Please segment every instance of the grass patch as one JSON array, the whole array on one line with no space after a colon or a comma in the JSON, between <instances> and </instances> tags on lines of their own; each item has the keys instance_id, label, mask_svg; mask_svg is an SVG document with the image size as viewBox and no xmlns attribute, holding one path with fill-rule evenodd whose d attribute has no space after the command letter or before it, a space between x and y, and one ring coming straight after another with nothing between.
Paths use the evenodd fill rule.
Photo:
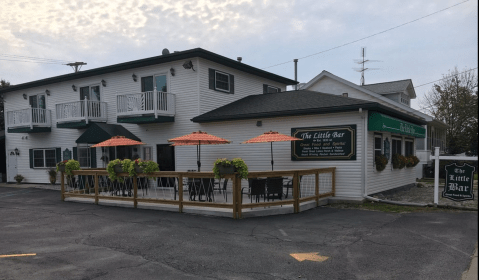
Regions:
<instances>
[{"instance_id":1,"label":"grass patch","mask_svg":"<svg viewBox=\"0 0 479 280\"><path fill-rule=\"evenodd\" d=\"M337 204L331 204L328 206L332 208L349 209L357 209L375 211L387 212L394 213L417 212L431 212L458 211L454 209L449 209L430 207L423 207L405 206L397 205L367 201L361 204L349 204L345 203Z\"/></svg>"}]
</instances>

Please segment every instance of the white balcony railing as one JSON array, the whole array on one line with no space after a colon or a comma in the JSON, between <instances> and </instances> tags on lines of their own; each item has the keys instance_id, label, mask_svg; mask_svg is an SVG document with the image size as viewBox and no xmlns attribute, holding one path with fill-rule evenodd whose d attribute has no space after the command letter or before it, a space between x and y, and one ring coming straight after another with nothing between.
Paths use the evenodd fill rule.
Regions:
<instances>
[{"instance_id":1,"label":"white balcony railing","mask_svg":"<svg viewBox=\"0 0 479 280\"><path fill-rule=\"evenodd\" d=\"M84 120L87 124L89 121L106 122L107 120L107 103L105 102L85 100L70 102L66 103L56 104L56 116L57 122L83 121Z\"/></svg>"},{"instance_id":2,"label":"white balcony railing","mask_svg":"<svg viewBox=\"0 0 479 280\"><path fill-rule=\"evenodd\" d=\"M160 116L175 116L175 95L171 93L163 92L158 92L154 91L144 92L139 93L118 95L117 98L117 116L127 116L149 114L154 114L155 117Z\"/></svg>"},{"instance_id":3,"label":"white balcony railing","mask_svg":"<svg viewBox=\"0 0 479 280\"><path fill-rule=\"evenodd\" d=\"M44 127L51 127L51 111L46 109L34 108L26 108L28 109L23 109L12 111L7 111L7 128L24 127L28 127L33 128L33 126Z\"/></svg>"}]
</instances>

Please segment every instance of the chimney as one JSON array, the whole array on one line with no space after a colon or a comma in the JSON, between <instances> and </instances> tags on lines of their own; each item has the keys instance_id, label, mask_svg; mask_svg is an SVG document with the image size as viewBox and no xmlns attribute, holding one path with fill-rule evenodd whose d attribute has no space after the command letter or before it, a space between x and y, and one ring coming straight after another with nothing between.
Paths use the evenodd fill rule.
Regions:
<instances>
[{"instance_id":1,"label":"chimney","mask_svg":"<svg viewBox=\"0 0 479 280\"><path fill-rule=\"evenodd\" d=\"M237 61L241 63L242 59L242 57L237 57Z\"/></svg>"}]
</instances>

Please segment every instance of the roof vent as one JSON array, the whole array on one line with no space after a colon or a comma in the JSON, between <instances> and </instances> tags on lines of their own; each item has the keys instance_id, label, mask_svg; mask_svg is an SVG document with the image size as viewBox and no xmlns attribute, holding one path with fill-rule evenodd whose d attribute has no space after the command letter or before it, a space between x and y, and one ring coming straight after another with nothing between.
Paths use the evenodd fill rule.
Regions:
<instances>
[{"instance_id":1,"label":"roof vent","mask_svg":"<svg viewBox=\"0 0 479 280\"><path fill-rule=\"evenodd\" d=\"M162 51L162 55L166 55L170 54L169 50L166 48L165 47Z\"/></svg>"},{"instance_id":2,"label":"roof vent","mask_svg":"<svg viewBox=\"0 0 479 280\"><path fill-rule=\"evenodd\" d=\"M347 93L342 93L343 98L344 97L348 97L348 93L346 92Z\"/></svg>"},{"instance_id":3,"label":"roof vent","mask_svg":"<svg viewBox=\"0 0 479 280\"><path fill-rule=\"evenodd\" d=\"M242 57L237 57L237 61L241 63L242 59Z\"/></svg>"}]
</instances>

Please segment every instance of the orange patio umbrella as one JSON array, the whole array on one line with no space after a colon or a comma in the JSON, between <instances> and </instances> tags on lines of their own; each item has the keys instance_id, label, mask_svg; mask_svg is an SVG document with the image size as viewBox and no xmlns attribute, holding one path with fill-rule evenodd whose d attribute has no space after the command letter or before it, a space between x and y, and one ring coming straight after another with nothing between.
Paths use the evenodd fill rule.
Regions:
<instances>
[{"instance_id":1,"label":"orange patio umbrella","mask_svg":"<svg viewBox=\"0 0 479 280\"><path fill-rule=\"evenodd\" d=\"M232 143L227 140L201 131L197 131L180 137L170 139L167 141L175 143L171 146L175 146L196 145L197 147L197 159L198 173L201 167L200 157L201 149L201 145L226 144Z\"/></svg>"},{"instance_id":2,"label":"orange patio umbrella","mask_svg":"<svg viewBox=\"0 0 479 280\"><path fill-rule=\"evenodd\" d=\"M145 143L127 138L124 136L113 136L113 137L107 140L91 146L91 148L100 147L105 147L124 146L144 145Z\"/></svg>"},{"instance_id":3,"label":"orange patio umbrella","mask_svg":"<svg viewBox=\"0 0 479 280\"><path fill-rule=\"evenodd\" d=\"M243 142L242 143L242 144L247 143L261 143L270 142L271 144L271 160L272 170L274 170L273 167L274 163L273 158L273 142L295 141L304 140L300 138L293 137L276 132L270 131L271 132L266 132L258 136Z\"/></svg>"}]
</instances>

